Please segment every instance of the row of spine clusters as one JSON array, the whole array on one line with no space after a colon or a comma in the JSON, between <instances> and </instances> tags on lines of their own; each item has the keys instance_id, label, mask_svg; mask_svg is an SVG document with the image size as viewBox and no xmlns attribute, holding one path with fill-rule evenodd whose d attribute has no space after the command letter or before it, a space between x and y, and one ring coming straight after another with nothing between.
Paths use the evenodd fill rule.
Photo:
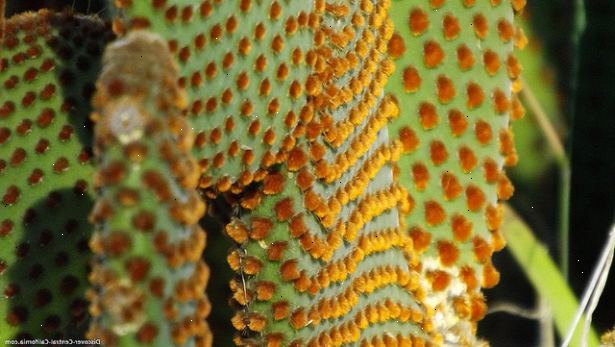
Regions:
<instances>
[{"instance_id":1,"label":"row of spine clusters","mask_svg":"<svg viewBox=\"0 0 615 347\"><path fill-rule=\"evenodd\" d=\"M509 120L522 117L524 112L516 93L520 90L520 65L513 53L514 46L522 47L526 41L522 32L513 24L514 14L522 10L526 1L431 0L427 1L402 1L392 15L397 29L389 44L388 51L395 61L398 71L387 86L387 91L392 93L403 110L401 116L388 127L403 145L403 153L396 165L396 175L412 195L415 208L405 216L406 229L422 262L421 281L430 289L425 301L436 313L434 324L447 343L476 345L476 322L485 315L486 305L481 289L495 286L499 280L499 274L492 264L492 252L503 249L505 241L499 230L502 217L502 205L497 201L509 199L514 189L502 167L514 165L517 159Z\"/></svg>"}]
</instances>

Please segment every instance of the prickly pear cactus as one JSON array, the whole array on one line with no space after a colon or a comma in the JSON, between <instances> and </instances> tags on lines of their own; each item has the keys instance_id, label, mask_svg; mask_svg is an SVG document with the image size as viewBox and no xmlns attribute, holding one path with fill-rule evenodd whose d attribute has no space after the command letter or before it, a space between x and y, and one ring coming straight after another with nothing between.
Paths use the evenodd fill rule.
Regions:
<instances>
[{"instance_id":1,"label":"prickly pear cactus","mask_svg":"<svg viewBox=\"0 0 615 347\"><path fill-rule=\"evenodd\" d=\"M203 200L222 196L230 202L234 213L224 232L236 243L226 260L237 275L230 283L231 303L238 308L230 323L238 330L234 343L247 346L368 346L477 345L476 324L486 310L481 288L496 285L499 275L491 263L491 254L505 245L499 232L500 210L497 200L509 197L513 189L501 168L516 161L508 120L523 114L515 95L520 68L511 50L524 39L512 24L513 15L523 7L522 1L426 0L280 0L264 1L114 0L113 30L121 38L109 47L94 99L96 135L93 143L84 124L106 34L104 25L91 19L44 13L13 18L6 27L0 72L7 93L0 96L0 177L14 177L18 180L0 180L4 206L0 213L1 230L0 281L8 298L0 306L2 334L40 336L62 330L75 314L82 319L90 229L83 214L68 205L74 203L85 211L92 207L92 186L97 188L97 200L89 221L97 226L89 245L94 254L89 296L92 323L86 337L102 339L105 345L213 345L205 318L211 310L204 291L209 270L200 259L206 236L197 223L205 208ZM59 243L39 216L58 218L70 243ZM34 243L53 247L54 262L31 257ZM42 199L45 206L60 206L59 212L44 212L35 204ZM31 315L32 304L58 304ZM44 271L70 262L70 272ZM69 66L93 73L79 79ZM89 151L80 148L96 146L96 171ZM32 282L49 272L49 280Z\"/></svg>"},{"instance_id":2,"label":"prickly pear cactus","mask_svg":"<svg viewBox=\"0 0 615 347\"><path fill-rule=\"evenodd\" d=\"M399 209L410 209L406 191L394 183L391 164L402 150L399 142L390 143L385 124L399 113L392 100L383 94L383 88L394 67L385 54L393 25L387 17L390 1L364 1L337 4L315 1L230 2L204 1L198 6L165 2L143 5L127 1L119 2L120 14L114 25L118 33L141 28L158 32L168 40L180 64L180 84L188 90L189 120L197 133L195 156L200 159L204 172L201 187L209 187L215 182L216 193L244 187L254 179L263 182L244 191L236 202L241 212L225 229L239 246L228 255L228 262L239 276L230 283L234 301L243 306L231 320L239 332L235 342L244 345L340 345L350 343L376 343L389 340L414 342L438 339L437 334L431 335L430 311L421 305L422 292L414 268L420 263L414 258L411 239L399 229ZM239 143L260 164L236 171L231 151L221 152L227 144ZM213 72L201 81L203 61L206 73L222 68L226 75L220 78ZM222 123L241 124L239 131L222 130ZM239 94L239 104L225 103L225 99L234 101ZM243 113L246 102L250 105L248 114ZM262 138L252 138L265 128ZM251 98L243 99L249 90L253 90ZM377 240L391 240L390 245Z\"/></svg>"},{"instance_id":3,"label":"prickly pear cactus","mask_svg":"<svg viewBox=\"0 0 615 347\"><path fill-rule=\"evenodd\" d=\"M90 220L98 226L90 244L95 255L91 279L94 286L90 296L93 323L87 336L92 339L100 338L105 346L131 346L137 343L159 346L211 346L211 335L205 319L211 307L204 293L210 270L200 259L205 245L205 234L197 224L204 211L204 204L195 190L199 176L196 162L189 153L195 138L180 111L185 105L186 99L176 83L177 70L165 42L152 33L137 32L108 46L105 53L103 70L97 84L97 92L94 98L96 126L95 141L98 169L94 182L99 192Z\"/></svg>"},{"instance_id":4,"label":"prickly pear cactus","mask_svg":"<svg viewBox=\"0 0 615 347\"><path fill-rule=\"evenodd\" d=\"M86 219L93 202L91 177L94 171L91 161L90 131L88 118L90 110L89 101L99 69L99 57L105 45L111 38L110 30L103 22L91 17L61 15L43 11L13 17L5 23L0 51L0 288L0 336L2 340L23 337L48 337L77 336L86 326L87 303L84 294L87 285L87 274L90 255L88 243L92 228Z\"/></svg>"},{"instance_id":5,"label":"prickly pear cactus","mask_svg":"<svg viewBox=\"0 0 615 347\"><path fill-rule=\"evenodd\" d=\"M190 123L196 130L194 152L203 173L200 184L201 189L211 187L220 192L226 192L234 185L236 192L255 180L262 180L266 173L265 169L283 161L294 144L293 130L298 122L300 109L306 101L305 82L308 72L305 61L307 52L313 43L313 28L316 24L312 9L312 1L242 1L115 1L119 14L114 23L114 29L120 35L126 31L145 28L159 34L167 41L180 69L178 84L186 90L189 102L186 113Z\"/></svg>"},{"instance_id":6,"label":"prickly pear cactus","mask_svg":"<svg viewBox=\"0 0 615 347\"><path fill-rule=\"evenodd\" d=\"M403 114L388 127L403 144L403 153L398 161L397 175L414 199L417 208L405 216L406 228L422 261L421 278L430 288L424 302L435 309L434 328L442 333L446 342L465 345L475 345L475 323L485 315L486 306L480 287L491 288L499 281L499 274L490 261L492 253L504 248L504 240L498 229L501 222L501 208L497 201L508 199L514 190L502 167L514 165L517 159L509 122L524 113L517 97L520 67L513 53L513 45L523 45L524 36L513 24L514 12L522 9L524 1L432 1L395 1L390 15L397 26L387 51L395 60L398 72L386 87L394 96Z\"/></svg>"},{"instance_id":7,"label":"prickly pear cactus","mask_svg":"<svg viewBox=\"0 0 615 347\"><path fill-rule=\"evenodd\" d=\"M227 233L242 246L228 256L229 264L242 275L231 284L234 299L245 307L233 319L233 325L242 332L237 344L279 346L316 346L420 344L438 341L439 335L431 329L431 312L422 305L423 292L416 270L420 263L415 255L411 239L400 227L400 211L412 208L407 192L394 182L391 163L400 155L401 143L389 141L386 122L398 115L398 109L390 98L384 96L383 88L394 67L385 52L393 27L387 16L390 1L365 1L332 4L316 1L314 11L320 25L316 30L317 45L309 51L311 72L305 84L320 86L309 96L299 127L306 127L283 168L265 178L262 188L262 202L248 215L233 221L227 227Z\"/></svg>"}]
</instances>

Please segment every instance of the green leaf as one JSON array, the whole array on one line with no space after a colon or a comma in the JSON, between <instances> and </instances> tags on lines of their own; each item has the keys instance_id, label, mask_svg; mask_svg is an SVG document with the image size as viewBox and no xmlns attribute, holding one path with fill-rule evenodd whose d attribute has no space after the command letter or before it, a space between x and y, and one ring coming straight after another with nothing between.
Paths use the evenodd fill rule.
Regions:
<instances>
[{"instance_id":1,"label":"green leaf","mask_svg":"<svg viewBox=\"0 0 615 347\"><path fill-rule=\"evenodd\" d=\"M536 239L531 230L510 208L505 208L503 227L503 231L507 240L509 249L540 296L547 301L552 312L557 330L561 336L566 336L578 307L578 301L549 254L547 249L540 241ZM581 337L583 325L579 325L575 332L571 346L582 346ZM588 346L598 346L599 342L597 334L592 330L589 336Z\"/></svg>"}]
</instances>

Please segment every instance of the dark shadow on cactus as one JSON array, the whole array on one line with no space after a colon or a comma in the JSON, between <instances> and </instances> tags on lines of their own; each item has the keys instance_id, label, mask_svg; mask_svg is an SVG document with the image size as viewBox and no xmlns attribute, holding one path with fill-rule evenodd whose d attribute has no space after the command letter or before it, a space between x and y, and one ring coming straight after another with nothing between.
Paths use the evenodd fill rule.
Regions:
<instances>
[{"instance_id":1,"label":"dark shadow on cactus","mask_svg":"<svg viewBox=\"0 0 615 347\"><path fill-rule=\"evenodd\" d=\"M2 335L40 338L61 336L81 337L87 326L87 304L84 293L89 284L87 278L90 255L88 243L93 227L86 221L93 204L91 182L93 170L90 162L92 141L92 127L89 121L90 107L89 102L100 67L100 57L105 45L112 37L109 28L98 19L63 15L31 15L33 21L49 21L52 29L47 37L37 37L38 43L44 47L43 57L53 62L53 71L56 75L41 75L27 86L33 88L51 84L62 99L39 100L39 107L51 109L56 116L51 120L63 130L58 136L56 126L44 127L30 135L49 140L45 154L37 157L33 152L28 166L18 167L4 173L3 182L15 182L24 193L22 199L2 211L15 228L3 241L7 269L2 276L4 295L2 306L2 328L7 324L17 328L4 331ZM38 178L35 186L31 179L24 180L33 167L47 174ZM32 117L31 111L20 109L12 121ZM25 66L39 66L41 61L27 60ZM52 46L53 54L49 53L47 45Z\"/></svg>"},{"instance_id":2,"label":"dark shadow on cactus","mask_svg":"<svg viewBox=\"0 0 615 347\"><path fill-rule=\"evenodd\" d=\"M236 195L231 193L218 195L213 199L205 199L208 207L207 212L200 222L201 226L207 231L207 245L203 257L211 270L210 280L207 287L207 294L211 303L217 308L210 313L208 323L214 337L214 346L229 347L237 345L233 342L233 337L238 333L231 323L231 318L240 307L231 297L231 292L229 286L230 280L238 275L228 266L227 257L231 250L235 249L239 246L227 236L224 228L230 222L232 217L238 217L249 212L240 208L238 203L243 195L258 189L261 184L252 183L241 193ZM273 166L271 171L277 170L280 166Z\"/></svg>"},{"instance_id":3,"label":"dark shadow on cactus","mask_svg":"<svg viewBox=\"0 0 615 347\"><path fill-rule=\"evenodd\" d=\"M88 116L92 113L91 99L95 91L95 83L101 69L101 60L105 46L108 42L112 41L114 37L108 24L102 24L98 26L94 26L88 21L68 15L63 17L57 25L60 31L60 36L52 38L48 43L57 56L58 65L55 71L57 78L60 83L64 102L63 107L68 110L68 121L75 131L84 149L91 155L93 132L93 123ZM93 18L92 22L100 19Z\"/></svg>"},{"instance_id":4,"label":"dark shadow on cactus","mask_svg":"<svg viewBox=\"0 0 615 347\"><path fill-rule=\"evenodd\" d=\"M87 221L87 217L93 205L93 199L87 191L71 188L52 191L48 196L26 209L22 221L24 223L23 236L15 249L17 261L6 271L11 283L4 294L10 298L9 313L7 319L12 325L19 324L20 328L16 338L81 338L87 327L87 303L85 299L85 292L88 286L89 259L92 255L87 244L93 228Z\"/></svg>"}]
</instances>

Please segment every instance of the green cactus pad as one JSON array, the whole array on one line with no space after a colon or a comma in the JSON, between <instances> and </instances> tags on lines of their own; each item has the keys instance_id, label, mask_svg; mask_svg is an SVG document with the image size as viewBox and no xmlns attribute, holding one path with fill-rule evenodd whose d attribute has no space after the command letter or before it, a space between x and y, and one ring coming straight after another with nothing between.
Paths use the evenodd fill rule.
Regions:
<instances>
[{"instance_id":1,"label":"green cactus pad","mask_svg":"<svg viewBox=\"0 0 615 347\"><path fill-rule=\"evenodd\" d=\"M205 232L197 225L206 207L195 190L200 175L191 152L194 136L181 112L186 103L185 95L177 86L177 69L165 41L155 34L139 30L111 44L105 52L103 70L98 81L94 104L96 111L95 145L98 167L95 182L99 193L90 220L98 226L90 244L96 256L91 278L94 287L90 294L93 322L88 333L89 338L100 338L105 346L133 346L138 343L159 346L212 346L212 337L205 319L211 308L204 291L209 275L209 269L201 259L205 243Z\"/></svg>"},{"instance_id":2,"label":"green cactus pad","mask_svg":"<svg viewBox=\"0 0 615 347\"><path fill-rule=\"evenodd\" d=\"M119 11L114 27L118 34L132 29L147 28L165 38L179 65L180 70L179 85L186 90L188 97L187 115L196 135L194 153L204 174L199 185L203 188L212 187L223 193L235 186L237 192L255 179L260 180L265 176L265 169L284 160L293 143L292 130L298 122L298 111L306 102L305 81L307 77L306 53L313 43L311 26L316 24L311 14L312 1L127 1L114 2Z\"/></svg>"},{"instance_id":3,"label":"green cactus pad","mask_svg":"<svg viewBox=\"0 0 615 347\"><path fill-rule=\"evenodd\" d=\"M104 46L112 37L110 29L99 20L89 17L63 15L43 11L15 16L6 22L0 47L0 288L0 339L77 336L84 331L87 308L84 294L87 283L88 264L90 253L87 245L92 229L86 219L92 204L92 189L90 179L94 171L90 161L91 153L89 120L89 99L94 89L94 82L99 70L99 56Z\"/></svg>"},{"instance_id":4,"label":"green cactus pad","mask_svg":"<svg viewBox=\"0 0 615 347\"><path fill-rule=\"evenodd\" d=\"M400 229L400 211L413 208L411 198L393 179L392 164L398 157L402 147L400 142L390 143L386 123L399 113L392 99L383 96L383 88L394 67L385 54L393 24L386 18L390 1L365 1L330 4L315 0L313 13L320 25L315 31L316 45L309 51L311 72L305 86L318 86L299 113L301 117L295 145L278 171L270 172L255 192L247 193L239 203L250 213L233 219L225 230L241 246L229 254L228 262L240 275L231 285L234 300L242 306L231 322L240 332L235 342L240 345L295 346L326 346L396 344L421 344L439 339L438 333L432 331L431 313L420 303L425 294L418 278L419 260L415 257L411 238Z\"/></svg>"},{"instance_id":5,"label":"green cactus pad","mask_svg":"<svg viewBox=\"0 0 615 347\"><path fill-rule=\"evenodd\" d=\"M404 151L398 163L399 181L411 192L417 207L405 217L407 229L422 260L422 279L431 289L424 303L441 313L435 320L435 328L441 332L448 343L467 345L476 344L475 323L485 314L485 303L480 288L495 286L500 276L491 263L491 254L505 246L498 228L502 218L498 199L507 199L512 193L512 185L501 169L505 165L511 166L517 161L508 120L522 115L522 108L515 94L520 67L512 54L514 41L522 42L522 34L513 26L514 11L522 9L523 1L426 0L421 1L393 1L392 17L397 29L387 49L396 62L398 72L387 86L387 91L393 94L402 112L399 118L390 125L389 130L403 142Z\"/></svg>"}]
</instances>

